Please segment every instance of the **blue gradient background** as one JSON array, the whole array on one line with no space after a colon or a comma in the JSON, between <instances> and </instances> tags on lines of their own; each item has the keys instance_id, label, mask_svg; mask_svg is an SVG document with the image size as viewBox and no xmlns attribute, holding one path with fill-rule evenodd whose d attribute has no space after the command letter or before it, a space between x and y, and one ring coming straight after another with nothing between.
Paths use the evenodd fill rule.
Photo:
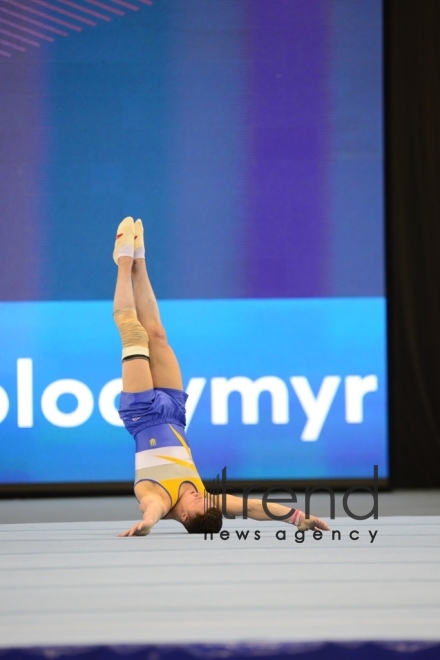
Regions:
<instances>
[{"instance_id":1,"label":"blue gradient background","mask_svg":"<svg viewBox=\"0 0 440 660\"><path fill-rule=\"evenodd\" d=\"M110 299L115 272L109 257L116 223L127 214L143 218L147 225L151 276L159 299L361 296L384 295L383 212L382 60L381 5L380 0L221 0L166 0L74 34L0 62L0 217L18 219L21 230L20 243L7 231L0 245L0 300L79 300ZM92 230L94 240L85 239Z\"/></svg>"}]
</instances>

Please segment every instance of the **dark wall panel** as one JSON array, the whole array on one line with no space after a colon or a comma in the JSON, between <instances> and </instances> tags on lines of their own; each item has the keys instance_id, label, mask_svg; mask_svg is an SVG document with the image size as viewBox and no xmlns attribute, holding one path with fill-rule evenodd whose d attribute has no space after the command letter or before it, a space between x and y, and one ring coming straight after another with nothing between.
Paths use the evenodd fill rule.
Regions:
<instances>
[{"instance_id":1,"label":"dark wall panel","mask_svg":"<svg viewBox=\"0 0 440 660\"><path fill-rule=\"evenodd\" d=\"M388 261L390 313L389 319L390 355L390 410L392 441L392 485L396 487L440 487L440 130L440 3L436 0L390 0L386 6L386 18L388 183Z\"/></svg>"}]
</instances>

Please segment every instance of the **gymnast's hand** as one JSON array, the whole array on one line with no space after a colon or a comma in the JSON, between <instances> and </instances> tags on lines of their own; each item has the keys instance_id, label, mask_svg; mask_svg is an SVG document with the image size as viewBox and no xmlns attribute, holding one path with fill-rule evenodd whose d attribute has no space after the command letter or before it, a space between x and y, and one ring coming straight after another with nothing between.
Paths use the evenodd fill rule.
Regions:
<instances>
[{"instance_id":1,"label":"gymnast's hand","mask_svg":"<svg viewBox=\"0 0 440 660\"><path fill-rule=\"evenodd\" d=\"M149 524L143 521L136 524L129 529L122 533L118 534L118 537L139 536L144 536L149 534L153 525Z\"/></svg>"},{"instance_id":2,"label":"gymnast's hand","mask_svg":"<svg viewBox=\"0 0 440 660\"><path fill-rule=\"evenodd\" d=\"M139 505L141 510L143 513L143 521L136 524L126 531L118 535L122 537L131 536L144 536L149 534L152 528L159 520L165 516L168 511L165 508L162 500L152 496L150 494L142 498Z\"/></svg>"},{"instance_id":3,"label":"gymnast's hand","mask_svg":"<svg viewBox=\"0 0 440 660\"><path fill-rule=\"evenodd\" d=\"M329 531L330 529L328 525L322 520L317 517L311 516L307 519L304 513L302 513L302 517L297 527L298 531L317 530Z\"/></svg>"}]
</instances>

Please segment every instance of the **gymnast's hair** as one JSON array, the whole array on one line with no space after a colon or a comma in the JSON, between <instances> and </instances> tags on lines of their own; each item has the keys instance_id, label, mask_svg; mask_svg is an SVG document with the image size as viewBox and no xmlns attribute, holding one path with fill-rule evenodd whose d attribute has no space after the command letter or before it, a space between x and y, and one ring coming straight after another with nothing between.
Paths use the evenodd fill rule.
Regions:
<instances>
[{"instance_id":1,"label":"gymnast's hair","mask_svg":"<svg viewBox=\"0 0 440 660\"><path fill-rule=\"evenodd\" d=\"M196 514L194 517L183 523L189 534L200 533L208 533L206 532L216 533L220 532L222 525L222 520L223 520L221 511L215 507L209 507L204 513Z\"/></svg>"},{"instance_id":2,"label":"gymnast's hair","mask_svg":"<svg viewBox=\"0 0 440 660\"><path fill-rule=\"evenodd\" d=\"M189 533L217 533L221 531L223 518L220 507L219 495L217 491L213 494L205 490L204 513L197 514L193 517L183 524Z\"/></svg>"}]
</instances>

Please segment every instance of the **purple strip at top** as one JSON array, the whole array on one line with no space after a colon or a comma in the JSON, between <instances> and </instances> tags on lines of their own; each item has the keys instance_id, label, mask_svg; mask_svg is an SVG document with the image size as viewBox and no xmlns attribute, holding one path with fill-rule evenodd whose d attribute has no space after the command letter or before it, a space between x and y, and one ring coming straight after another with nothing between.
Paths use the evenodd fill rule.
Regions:
<instances>
[{"instance_id":1,"label":"purple strip at top","mask_svg":"<svg viewBox=\"0 0 440 660\"><path fill-rule=\"evenodd\" d=\"M326 165L328 98L326 86L328 50L327 19L328 5L325 0L248 0L249 30L248 45L251 108L248 112L248 137L249 171L247 177L247 194L248 202L243 262L245 268L246 297L311 297L327 295L325 278L326 264L325 248L326 236Z\"/></svg>"}]
</instances>

